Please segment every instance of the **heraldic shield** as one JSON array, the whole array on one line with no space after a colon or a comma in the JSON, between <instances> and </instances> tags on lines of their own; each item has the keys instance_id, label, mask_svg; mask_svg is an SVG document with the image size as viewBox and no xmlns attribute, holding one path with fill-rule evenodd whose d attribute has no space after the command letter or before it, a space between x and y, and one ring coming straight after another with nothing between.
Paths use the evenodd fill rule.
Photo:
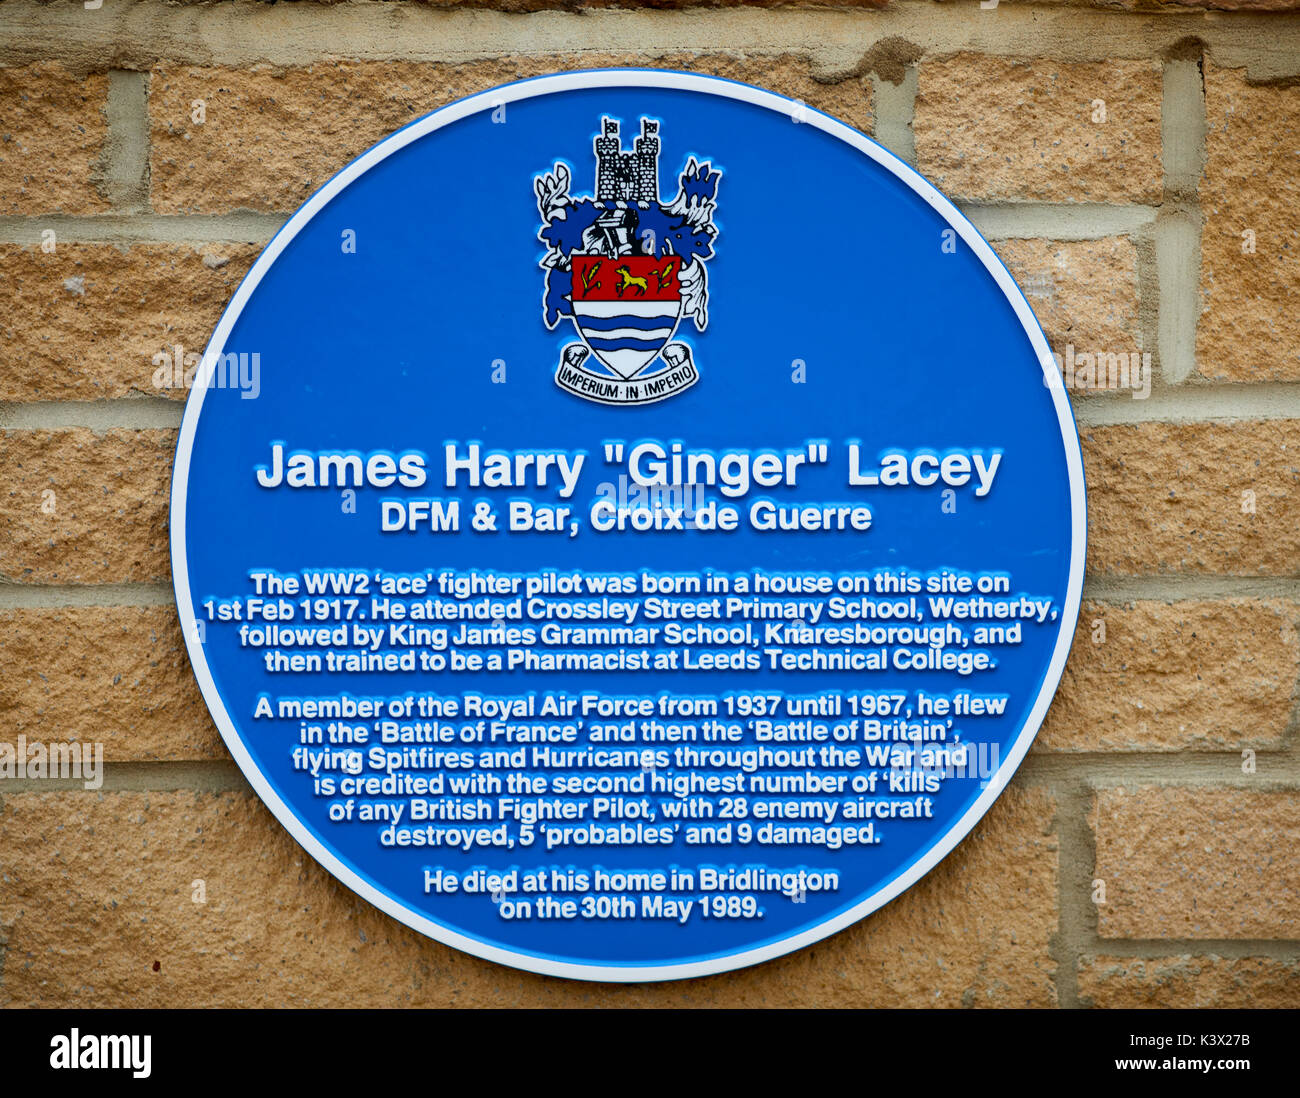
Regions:
<instances>
[{"instance_id":1,"label":"heraldic shield","mask_svg":"<svg viewBox=\"0 0 1300 1098\"><path fill-rule=\"evenodd\" d=\"M680 258L672 254L661 257L631 256L616 258L575 254L572 258L572 287L573 321L582 340L600 362L625 381L632 378L648 366L672 338L681 315Z\"/></svg>"}]
</instances>

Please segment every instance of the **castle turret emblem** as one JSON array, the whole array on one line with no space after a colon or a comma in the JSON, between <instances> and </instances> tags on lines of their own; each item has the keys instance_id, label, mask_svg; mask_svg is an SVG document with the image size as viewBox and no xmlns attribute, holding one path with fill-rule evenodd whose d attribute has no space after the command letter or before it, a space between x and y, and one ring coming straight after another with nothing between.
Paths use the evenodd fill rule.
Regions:
<instances>
[{"instance_id":1,"label":"castle turret emblem","mask_svg":"<svg viewBox=\"0 0 1300 1098\"><path fill-rule=\"evenodd\" d=\"M648 119L641 119L641 134L635 138L632 152L622 150L619 120L604 117L602 134L594 140L597 161L596 200L604 202L632 202L645 207L659 202L658 190L659 122Z\"/></svg>"},{"instance_id":2,"label":"castle turret emblem","mask_svg":"<svg viewBox=\"0 0 1300 1098\"><path fill-rule=\"evenodd\" d=\"M592 144L595 156L594 194L583 197L570 196L570 169L564 161L534 179L534 189L542 222L538 237L548 248L539 265L545 273L542 320L553 331L563 318L572 321L580 341L564 347L556 375L557 384L575 395L606 404L643 404L665 399L689 388L698 378L690 344L672 339L687 318L701 334L707 329L707 261L713 258L717 228L713 221L721 170L690 156L678 177L678 193L669 204L659 199L660 119L643 118L630 150L623 147L622 120L605 116Z\"/></svg>"}]
</instances>

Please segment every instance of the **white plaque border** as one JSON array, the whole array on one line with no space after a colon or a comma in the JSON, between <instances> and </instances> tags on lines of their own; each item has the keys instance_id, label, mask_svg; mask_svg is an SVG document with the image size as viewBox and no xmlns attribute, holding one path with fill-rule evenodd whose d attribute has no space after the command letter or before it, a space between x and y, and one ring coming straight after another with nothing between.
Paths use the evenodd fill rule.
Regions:
<instances>
[{"instance_id":1,"label":"white plaque border","mask_svg":"<svg viewBox=\"0 0 1300 1098\"><path fill-rule=\"evenodd\" d=\"M174 592L182 616L193 606L185 548L187 488L192 447L205 396L231 330L268 269L301 229L344 188L378 163L414 141L470 115L529 98L578 89L639 87L680 90L734 99L792 117L844 141L887 170L926 201L979 257L1014 309L1038 357L1056 411L1064 445L1071 500L1072 543L1066 597L1055 648L1038 695L1015 743L976 801L922 857L899 876L845 912L814 927L760 947L674 965L600 965L575 963L499 948L464 935L398 902L324 847L277 794L247 752L216 687L196 631L182 619L186 645L202 695L231 754L264 803L304 849L336 878L387 914L435 940L475 956L536 973L578 979L611 982L650 982L705 976L749 966L796 951L852 925L910 888L956 847L998 798L1025 756L1047 712L1071 648L1080 606L1086 545L1086 505L1083 463L1072 411L1044 335L1021 290L976 228L954 205L906 163L860 132L806 105L765 90L721 78L661 70L603 69L538 77L504 85L452 103L402 128L360 156L325 183L276 234L239 286L213 334L187 402L179 435L171 488L170 541Z\"/></svg>"}]
</instances>

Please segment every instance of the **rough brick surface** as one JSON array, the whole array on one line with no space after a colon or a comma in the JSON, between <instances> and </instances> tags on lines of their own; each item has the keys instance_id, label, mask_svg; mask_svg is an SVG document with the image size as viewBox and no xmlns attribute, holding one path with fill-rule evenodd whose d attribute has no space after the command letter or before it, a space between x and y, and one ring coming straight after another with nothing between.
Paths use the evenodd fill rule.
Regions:
<instances>
[{"instance_id":1,"label":"rough brick surface","mask_svg":"<svg viewBox=\"0 0 1300 1098\"><path fill-rule=\"evenodd\" d=\"M808 7L840 9L887 8L889 0L828 0L816 3L806 0L791 4L784 0L648 0L580 0L421 0L426 6L437 8L475 8L522 13L559 10L568 11L587 9L652 7L662 9L754 7ZM1182 7L1229 11L1290 11L1300 7L1300 0L1051 0L1052 3L1097 7L1147 10L1152 5L1177 11ZM212 0L175 0L176 3L199 5ZM1000 0L1011 7L1024 0ZM327 4L338 0L318 0Z\"/></svg>"},{"instance_id":2,"label":"rough brick surface","mask_svg":"<svg viewBox=\"0 0 1300 1098\"><path fill-rule=\"evenodd\" d=\"M95 184L102 177L107 129L108 76L104 73L76 76L54 61L14 68L0 68L0 215L91 214L109 208Z\"/></svg>"},{"instance_id":3,"label":"rough brick surface","mask_svg":"<svg viewBox=\"0 0 1300 1098\"><path fill-rule=\"evenodd\" d=\"M1300 1008L1300 962L1262 957L1226 958L1215 955L1201 956L1185 955L1151 960L1102 956L1082 958L1077 974L1081 1003L1099 1008Z\"/></svg>"},{"instance_id":4,"label":"rough brick surface","mask_svg":"<svg viewBox=\"0 0 1300 1098\"><path fill-rule=\"evenodd\" d=\"M873 917L813 947L763 966L701 980L621 987L537 977L484 962L421 938L355 896L320 869L249 794L137 793L11 794L0 805L0 846L7 854L0 879L0 921L8 936L0 1005L263 1006L423 1005L514 1006L694 1005L699 1006L1054 1005L1056 1000L1049 941L1056 928L1057 860L1053 802L1043 791L1011 787L967 840L923 881ZM205 883L206 904L192 902L193 881Z\"/></svg>"},{"instance_id":5,"label":"rough brick surface","mask_svg":"<svg viewBox=\"0 0 1300 1098\"><path fill-rule=\"evenodd\" d=\"M169 576L167 521L170 477L175 445L174 430L109 430L100 435L83 428L60 430L9 430L0 432L0 468L5 469L5 486L0 496L0 579L34 583L93 583L161 581Z\"/></svg>"},{"instance_id":6,"label":"rough brick surface","mask_svg":"<svg viewBox=\"0 0 1300 1098\"><path fill-rule=\"evenodd\" d=\"M1300 87L1250 86L1243 71L1221 69L1207 59L1205 67L1206 109L1206 164L1199 195L1205 221L1201 249L1202 314L1198 324L1197 367L1205 377L1238 381L1300 380L1300 330L1294 305L1300 290L1300 179L1296 151L1300 146ZM1246 231L1254 233L1254 253L1243 252Z\"/></svg>"},{"instance_id":7,"label":"rough brick surface","mask_svg":"<svg viewBox=\"0 0 1300 1098\"><path fill-rule=\"evenodd\" d=\"M1162 191L1161 146L1161 70L1156 62L1062 63L1047 59L1020 61L965 53L921 63L913 126L918 169L948 196L971 200L1029 200L1067 202L1159 202ZM1105 122L1093 122L1096 99L1105 101Z\"/></svg>"},{"instance_id":8,"label":"rough brick surface","mask_svg":"<svg viewBox=\"0 0 1300 1098\"><path fill-rule=\"evenodd\" d=\"M1137 255L1131 238L1112 237L1094 241L1064 242L1037 240L1009 240L996 243L993 247L1009 269L1031 305L1054 353L1064 356L1069 346L1077 353L1127 354L1142 351L1141 334L1138 328Z\"/></svg>"},{"instance_id":9,"label":"rough brick surface","mask_svg":"<svg viewBox=\"0 0 1300 1098\"><path fill-rule=\"evenodd\" d=\"M1184 7L1205 9L1213 11L1270 12L1283 12L1294 11L1300 8L1300 0L1158 0L1162 5L1173 10ZM1131 8L1142 7L1140 0L1125 0L1124 6ZM1107 0L1095 0L1100 5L1104 5Z\"/></svg>"},{"instance_id":10,"label":"rough brick surface","mask_svg":"<svg viewBox=\"0 0 1300 1098\"><path fill-rule=\"evenodd\" d=\"M1300 842L1300 792L1256 792L1225 788L1149 787L1138 789L1109 789L1098 792L1090 818L1096 834L1096 877L1105 881L1106 902L1097 906L1100 935L1105 938L1244 939L1300 939L1300 911L1295 900L1300 891L1300 863L1294 854ZM1238 760L1224 762L1240 778Z\"/></svg>"},{"instance_id":11,"label":"rough brick surface","mask_svg":"<svg viewBox=\"0 0 1300 1098\"><path fill-rule=\"evenodd\" d=\"M209 760L229 758L198 692L174 609L164 606L0 610L0 664L6 671L0 682L0 718L6 741L24 733L27 738L103 742L105 761Z\"/></svg>"},{"instance_id":12,"label":"rough brick surface","mask_svg":"<svg viewBox=\"0 0 1300 1098\"><path fill-rule=\"evenodd\" d=\"M187 388L173 383L186 369L172 370L178 345L184 348L179 357L196 364L229 298L261 249L246 244L165 245L159 244L132 246L60 244L52 255L39 248L0 244L0 284L6 288L5 311L0 317L0 401L92 400L144 393L184 398Z\"/></svg>"},{"instance_id":13,"label":"rough brick surface","mask_svg":"<svg viewBox=\"0 0 1300 1098\"><path fill-rule=\"evenodd\" d=\"M1228 599L1175 602L1143 601L1126 604L1088 602L1083 605L1072 651L1057 694L1036 743L1036 749L1073 751L1206 750L1276 749L1282 746L1292 710L1294 685L1300 672L1300 640L1296 628L1300 607L1283 600Z\"/></svg>"},{"instance_id":14,"label":"rough brick surface","mask_svg":"<svg viewBox=\"0 0 1300 1098\"><path fill-rule=\"evenodd\" d=\"M1095 572L1138 574L1199 573L1234 575L1290 575L1300 567L1300 420L1282 420L1179 424L1152 423L1085 429L1081 433L1088 490L1090 568Z\"/></svg>"},{"instance_id":15,"label":"rough brick surface","mask_svg":"<svg viewBox=\"0 0 1300 1098\"><path fill-rule=\"evenodd\" d=\"M164 213L224 212L240 208L286 211L295 209L338 169L403 125L452 100L517 79L570 69L627 66L684 69L759 84L822 109L860 128L870 129L870 84L861 78L848 78L835 85L813 80L806 60L783 57L744 58L727 55L574 55L451 63L323 61L304 68L239 70L188 66L156 69L151 77L152 188L154 208ZM198 98L205 102L205 122L192 122L192 102Z\"/></svg>"},{"instance_id":16,"label":"rough brick surface","mask_svg":"<svg viewBox=\"0 0 1300 1098\"><path fill-rule=\"evenodd\" d=\"M790 6L786 0L552 0L551 0L420 0L427 7L441 9L481 9L519 13L554 11L570 12L585 9L635 9L648 7L667 10L687 9L691 8L780 7ZM832 0L827 4L815 5L842 9L884 8L890 0ZM177 2L196 5L210 3L212 0L177 0ZM340 0L316 0L323 4L334 4Z\"/></svg>"}]
</instances>

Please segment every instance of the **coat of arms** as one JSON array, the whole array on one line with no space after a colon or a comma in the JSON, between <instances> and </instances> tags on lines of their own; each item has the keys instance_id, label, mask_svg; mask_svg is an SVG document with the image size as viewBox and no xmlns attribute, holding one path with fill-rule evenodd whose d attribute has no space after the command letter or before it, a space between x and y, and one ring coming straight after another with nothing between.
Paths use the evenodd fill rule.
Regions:
<instances>
[{"instance_id":1,"label":"coat of arms","mask_svg":"<svg viewBox=\"0 0 1300 1098\"><path fill-rule=\"evenodd\" d=\"M643 404L662 400L686 389L698 379L689 344L673 339L687 317L699 332L706 330L708 301L706 263L714 255L716 195L722 171L691 156L680 174L676 198L664 205L659 198L660 121L643 117L631 151L622 149L619 120L606 117L594 142L596 177L594 196L570 196L570 169L562 161L535 179L534 188L542 223L538 236L548 249L540 264L545 274L543 320L552 331L564 318L571 319L580 341L564 347L555 380L562 388L586 399L613 405Z\"/></svg>"}]
</instances>

